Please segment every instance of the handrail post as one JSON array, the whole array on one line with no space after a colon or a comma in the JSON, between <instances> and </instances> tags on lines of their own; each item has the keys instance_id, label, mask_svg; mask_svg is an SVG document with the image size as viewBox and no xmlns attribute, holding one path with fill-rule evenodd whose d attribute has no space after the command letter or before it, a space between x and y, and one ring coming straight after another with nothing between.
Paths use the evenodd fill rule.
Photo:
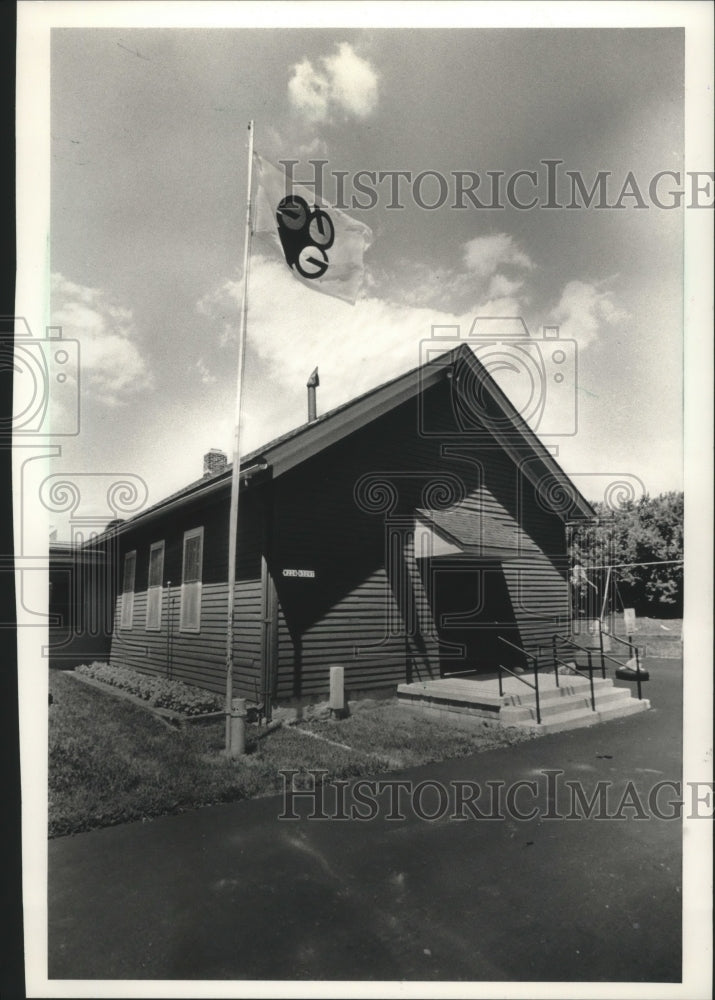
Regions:
<instances>
[{"instance_id":1,"label":"handrail post","mask_svg":"<svg viewBox=\"0 0 715 1000\"><path fill-rule=\"evenodd\" d=\"M535 696L537 720L537 724L541 724L540 698L539 691L538 666L538 659L534 657L534 667L535 689Z\"/></svg>"},{"instance_id":2,"label":"handrail post","mask_svg":"<svg viewBox=\"0 0 715 1000\"><path fill-rule=\"evenodd\" d=\"M498 679L499 693L500 697L503 697L503 690L502 677L501 664L497 664L498 670Z\"/></svg>"},{"instance_id":3,"label":"handrail post","mask_svg":"<svg viewBox=\"0 0 715 1000\"><path fill-rule=\"evenodd\" d=\"M601 673L602 679L606 679L605 655L602 649L601 656ZM602 642L602 636L601 639Z\"/></svg>"},{"instance_id":4,"label":"handrail post","mask_svg":"<svg viewBox=\"0 0 715 1000\"><path fill-rule=\"evenodd\" d=\"M595 700L594 685L593 680L593 672L592 655L590 650L587 654L588 658L588 664L591 699L592 710L595 712L596 711Z\"/></svg>"},{"instance_id":5,"label":"handrail post","mask_svg":"<svg viewBox=\"0 0 715 1000\"><path fill-rule=\"evenodd\" d=\"M559 678L557 659L557 638L555 633L552 637L553 665L555 677L556 687L560 687Z\"/></svg>"},{"instance_id":6,"label":"handrail post","mask_svg":"<svg viewBox=\"0 0 715 1000\"><path fill-rule=\"evenodd\" d=\"M641 679L640 666L639 651L637 646L635 646L636 664L637 685L638 699L641 700L642 698Z\"/></svg>"}]
</instances>

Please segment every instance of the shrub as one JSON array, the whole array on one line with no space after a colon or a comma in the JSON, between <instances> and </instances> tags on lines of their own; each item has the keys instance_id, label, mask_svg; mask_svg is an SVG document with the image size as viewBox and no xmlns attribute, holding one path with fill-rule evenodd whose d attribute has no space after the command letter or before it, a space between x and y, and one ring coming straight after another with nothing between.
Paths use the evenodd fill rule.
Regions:
<instances>
[{"instance_id":1,"label":"shrub","mask_svg":"<svg viewBox=\"0 0 715 1000\"><path fill-rule=\"evenodd\" d=\"M168 709L184 715L192 716L219 711L223 708L223 700L217 695L181 682L164 678L145 675L126 667L111 667L105 663L96 662L89 665L78 666L74 672L116 687L148 702L150 706Z\"/></svg>"}]
</instances>

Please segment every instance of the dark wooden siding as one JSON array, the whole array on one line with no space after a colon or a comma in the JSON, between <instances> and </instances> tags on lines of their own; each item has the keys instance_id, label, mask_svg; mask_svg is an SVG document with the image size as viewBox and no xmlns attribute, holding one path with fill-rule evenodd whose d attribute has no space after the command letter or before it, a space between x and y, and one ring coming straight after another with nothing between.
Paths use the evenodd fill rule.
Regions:
<instances>
[{"instance_id":1,"label":"dark wooden siding","mask_svg":"<svg viewBox=\"0 0 715 1000\"><path fill-rule=\"evenodd\" d=\"M406 404L286 475L275 486L275 535L271 565L281 602L277 696L303 695L326 691L330 664L342 664L346 670L346 686L355 689L394 685L410 674L416 679L439 675L438 645L431 609L413 551L411 531L415 507L446 506L473 522L482 544L503 550L503 570L512 602L516 640L530 648L547 639L568 612L564 536L562 520L537 503L533 487L515 463L499 446L469 441L457 433L439 388L429 393L422 411L435 434L422 434L415 402ZM283 579L284 568L315 570L316 579Z\"/></svg>"},{"instance_id":2,"label":"dark wooden siding","mask_svg":"<svg viewBox=\"0 0 715 1000\"><path fill-rule=\"evenodd\" d=\"M404 678L405 638L394 624L400 617L385 566L384 538L381 525L357 509L352 496L354 478L349 462L333 468L327 480L316 467L287 476L276 486L273 543L270 566L277 589L281 613L279 620L277 697L306 696L326 690L330 665L339 664L345 666L347 687L354 689L395 684ZM284 576L284 569L312 570L315 578Z\"/></svg>"},{"instance_id":3,"label":"dark wooden siding","mask_svg":"<svg viewBox=\"0 0 715 1000\"><path fill-rule=\"evenodd\" d=\"M408 539L404 549L405 567L413 602L412 607L413 619L408 630L405 679L409 682L436 678L440 675L439 658L439 643L430 600L422 578L419 561L415 558L414 535Z\"/></svg>"},{"instance_id":4,"label":"dark wooden siding","mask_svg":"<svg viewBox=\"0 0 715 1000\"><path fill-rule=\"evenodd\" d=\"M519 497L520 501L516 517L520 517L522 530L532 544L523 546L521 556L504 562L504 571L521 637L521 645L535 652L538 646L549 643L554 632L569 631L569 599L568 562L564 524L559 517L546 511L541 504L534 488L529 482L523 480Z\"/></svg>"},{"instance_id":5,"label":"dark wooden siding","mask_svg":"<svg viewBox=\"0 0 715 1000\"><path fill-rule=\"evenodd\" d=\"M558 512L559 508L565 513L570 506L569 498L548 477L534 485L526 473L534 468L534 456L521 445L511 442L516 457L511 457L500 447L480 442L471 446L458 444L452 451L470 459L477 476L465 477L469 496L457 506L472 510L476 524L482 518L482 541L484 545L517 550L503 553L502 564L517 629L519 644L530 650L549 642L552 634L567 627L569 613L568 564L564 523ZM432 401L436 411L431 419L435 425L443 426L448 434L448 407L439 404L437 390Z\"/></svg>"},{"instance_id":6,"label":"dark wooden siding","mask_svg":"<svg viewBox=\"0 0 715 1000\"><path fill-rule=\"evenodd\" d=\"M117 599L110 663L179 680L221 693L225 690L227 591L227 543L228 496L209 502L188 504L180 512L154 519L153 523L122 536L121 554L134 549L138 552L132 629L119 628L121 594ZM234 640L234 694L254 698L258 678L260 657L260 577L261 513L255 496L244 494L241 501L236 594L237 619ZM200 632L180 632L181 576L184 532L202 525L204 529ZM150 545L163 539L165 543L161 624L161 631L146 630L146 592ZM165 586L171 580L170 592Z\"/></svg>"},{"instance_id":7,"label":"dark wooden siding","mask_svg":"<svg viewBox=\"0 0 715 1000\"><path fill-rule=\"evenodd\" d=\"M326 693L331 664L344 665L348 690L392 686L404 680L440 676L439 647L433 613L413 545L415 509L440 510L451 516L471 546L489 546L491 560L501 564L513 610L510 625L522 645L532 648L564 624L569 610L563 522L537 493L518 464L496 444L459 434L443 384L425 392L421 408L415 400L400 406L267 485L252 486L241 495L234 678L235 693L252 699L260 689L264 608L261 581L261 554L264 550L278 598L277 661L272 687L278 699ZM119 596L110 662L181 679L222 693L225 685L225 656L228 488L218 500L187 500L177 511L126 531L121 537L121 555L135 548L137 556L133 629L119 629ZM204 526L201 632L195 634L178 631L183 532ZM151 543L165 539L164 581L172 580L171 625L164 592L161 632L145 630L147 572ZM285 569L314 571L313 578L284 576Z\"/></svg>"}]
</instances>

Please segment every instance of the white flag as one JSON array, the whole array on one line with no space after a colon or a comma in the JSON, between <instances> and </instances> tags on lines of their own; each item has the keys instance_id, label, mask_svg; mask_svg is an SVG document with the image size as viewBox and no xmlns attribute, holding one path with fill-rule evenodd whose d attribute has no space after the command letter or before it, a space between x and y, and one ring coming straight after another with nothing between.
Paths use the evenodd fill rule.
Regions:
<instances>
[{"instance_id":1,"label":"white flag","mask_svg":"<svg viewBox=\"0 0 715 1000\"><path fill-rule=\"evenodd\" d=\"M254 152L254 166L258 179L253 228L255 233L269 236L272 244L277 247L295 277L308 287L354 304L361 286L364 269L363 256L372 239L372 232L369 227L328 204L300 185L290 185L290 194L286 194L286 173Z\"/></svg>"}]
</instances>

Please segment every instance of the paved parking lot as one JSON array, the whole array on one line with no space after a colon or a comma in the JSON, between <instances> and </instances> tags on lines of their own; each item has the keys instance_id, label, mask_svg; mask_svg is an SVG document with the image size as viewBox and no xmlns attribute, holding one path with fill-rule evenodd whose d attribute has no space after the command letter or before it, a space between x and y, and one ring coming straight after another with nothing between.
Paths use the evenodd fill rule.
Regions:
<instances>
[{"instance_id":1,"label":"paved parking lot","mask_svg":"<svg viewBox=\"0 0 715 1000\"><path fill-rule=\"evenodd\" d=\"M453 817L453 806L433 821L415 814L408 789L403 819L387 819L384 811L372 820L308 820L309 801L295 806L299 820L278 820L284 805L276 797L235 803L54 840L49 843L49 973L51 978L135 979L516 980L675 982L680 980L681 902L681 829L677 819L633 818L638 809L621 808L622 818L548 818L549 811L568 816L571 792L563 782L576 780L590 799L600 781L608 782L608 809L613 815L627 796L646 805L657 781L680 781L682 672L679 662L661 659L648 662L652 680L644 691L654 706L650 712L400 774L406 782L434 781L451 790L477 781L486 796L487 782L503 782L502 792L517 781L536 781L536 787L523 785L502 818ZM439 812L439 798L417 800L422 813ZM666 788L656 804L662 813L673 796ZM563 797L550 796L546 780L557 781ZM324 811L335 817L336 803L326 798ZM535 808L532 819L517 818Z\"/></svg>"}]
</instances>

